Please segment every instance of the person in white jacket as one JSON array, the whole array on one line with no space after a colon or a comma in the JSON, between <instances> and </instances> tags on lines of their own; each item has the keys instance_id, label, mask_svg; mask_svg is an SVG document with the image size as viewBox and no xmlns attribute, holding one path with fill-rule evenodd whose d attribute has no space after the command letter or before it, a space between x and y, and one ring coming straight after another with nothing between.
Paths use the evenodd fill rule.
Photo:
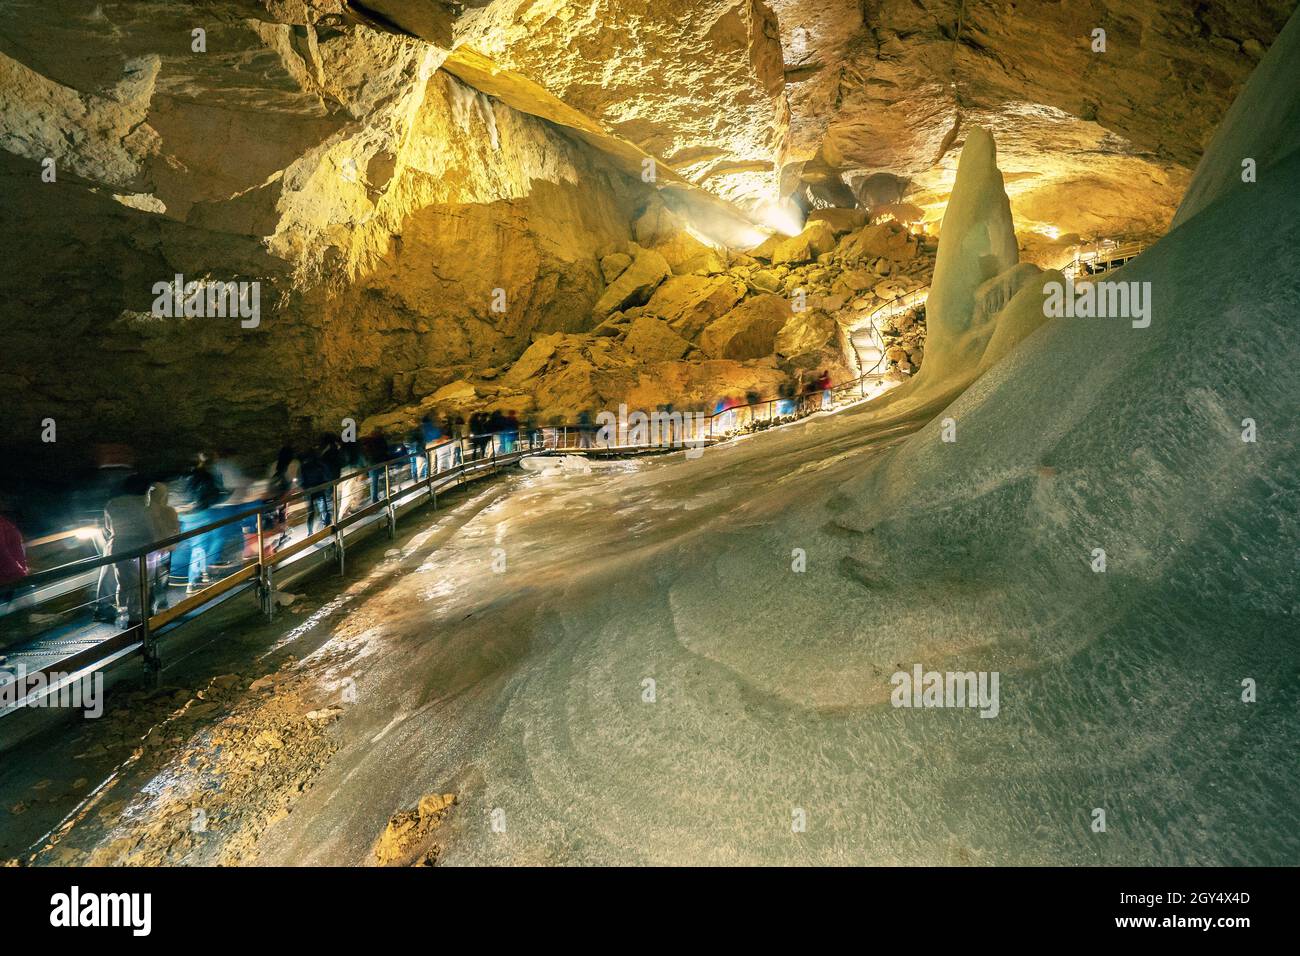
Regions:
<instances>
[{"instance_id":1,"label":"person in white jacket","mask_svg":"<svg viewBox=\"0 0 1300 956\"><path fill-rule=\"evenodd\" d=\"M124 482L122 492L107 502L104 521L108 545L107 554L121 554L146 546L154 541L154 525L148 507L146 496L148 485L138 476L132 476ZM116 587L115 602L118 626L133 627L142 620L140 598L139 563L137 559L129 559L114 565Z\"/></svg>"}]
</instances>

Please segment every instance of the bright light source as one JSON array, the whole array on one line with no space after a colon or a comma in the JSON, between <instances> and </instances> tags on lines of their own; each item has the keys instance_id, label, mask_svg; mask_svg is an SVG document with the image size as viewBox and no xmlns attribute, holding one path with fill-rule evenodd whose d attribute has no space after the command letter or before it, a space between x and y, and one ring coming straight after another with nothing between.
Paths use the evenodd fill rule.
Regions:
<instances>
[{"instance_id":1,"label":"bright light source","mask_svg":"<svg viewBox=\"0 0 1300 956\"><path fill-rule=\"evenodd\" d=\"M756 207L754 212L759 221L773 230L785 236L792 236L797 235L803 230L803 218L797 207L791 202L787 200L780 202L763 202Z\"/></svg>"},{"instance_id":2,"label":"bright light source","mask_svg":"<svg viewBox=\"0 0 1300 956\"><path fill-rule=\"evenodd\" d=\"M93 540L102 533L96 527L82 527L75 529L75 536L81 540Z\"/></svg>"}]
</instances>

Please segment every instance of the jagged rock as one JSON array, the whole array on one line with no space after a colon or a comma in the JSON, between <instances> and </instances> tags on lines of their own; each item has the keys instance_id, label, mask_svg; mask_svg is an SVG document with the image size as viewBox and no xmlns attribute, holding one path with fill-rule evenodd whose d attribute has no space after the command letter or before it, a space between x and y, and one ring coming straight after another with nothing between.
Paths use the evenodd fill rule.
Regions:
<instances>
[{"instance_id":1,"label":"jagged rock","mask_svg":"<svg viewBox=\"0 0 1300 956\"><path fill-rule=\"evenodd\" d=\"M606 283L611 283L621 275L631 263L631 257L623 253L614 253L603 257L600 262L602 274Z\"/></svg>"},{"instance_id":2,"label":"jagged rock","mask_svg":"<svg viewBox=\"0 0 1300 956\"><path fill-rule=\"evenodd\" d=\"M743 360L761 358L773 354L776 337L792 314L790 303L781 296L765 294L748 299L706 327L699 335L698 345L710 357Z\"/></svg>"},{"instance_id":3,"label":"jagged rock","mask_svg":"<svg viewBox=\"0 0 1300 956\"><path fill-rule=\"evenodd\" d=\"M771 260L774 265L810 261L835 248L835 233L829 224L821 220L808 223L800 234L780 242L772 251Z\"/></svg>"},{"instance_id":4,"label":"jagged rock","mask_svg":"<svg viewBox=\"0 0 1300 956\"><path fill-rule=\"evenodd\" d=\"M775 351L780 357L796 361L801 357L813 354L819 355L826 346L834 341L838 331L838 324L827 313L814 309L806 309L791 316L778 332L775 342Z\"/></svg>"},{"instance_id":5,"label":"jagged rock","mask_svg":"<svg viewBox=\"0 0 1300 956\"><path fill-rule=\"evenodd\" d=\"M645 311L667 321L674 331L688 339L694 339L705 326L731 309L743 298L746 290L744 285L733 277L723 275L710 277L684 276L669 278L660 286L645 307Z\"/></svg>"},{"instance_id":6,"label":"jagged rock","mask_svg":"<svg viewBox=\"0 0 1300 956\"><path fill-rule=\"evenodd\" d=\"M851 208L828 207L820 209L815 209L808 214L806 224L821 221L828 224L836 236L840 236L861 228L867 223L867 212L861 209Z\"/></svg>"},{"instance_id":7,"label":"jagged rock","mask_svg":"<svg viewBox=\"0 0 1300 956\"><path fill-rule=\"evenodd\" d=\"M656 194L633 226L633 233L637 243L662 255L675 275L698 274L714 274L724 271L728 265L723 254L690 234L687 220L670 210Z\"/></svg>"},{"instance_id":8,"label":"jagged rock","mask_svg":"<svg viewBox=\"0 0 1300 956\"><path fill-rule=\"evenodd\" d=\"M601 318L616 310L646 302L659 284L671 274L671 269L662 255L653 250L643 249L633 244L633 260L623 273L609 285L593 307L593 314Z\"/></svg>"},{"instance_id":9,"label":"jagged rock","mask_svg":"<svg viewBox=\"0 0 1300 956\"><path fill-rule=\"evenodd\" d=\"M643 315L634 320L623 342L624 346L639 359L646 362L673 361L681 358L691 347L690 343L673 331L667 322L651 315Z\"/></svg>"},{"instance_id":10,"label":"jagged rock","mask_svg":"<svg viewBox=\"0 0 1300 956\"><path fill-rule=\"evenodd\" d=\"M874 295L881 300L890 301L903 295L909 290L906 283L893 279L886 279L877 283L873 289Z\"/></svg>"},{"instance_id":11,"label":"jagged rock","mask_svg":"<svg viewBox=\"0 0 1300 956\"><path fill-rule=\"evenodd\" d=\"M593 336L606 337L617 337L626 331L634 317L625 312L614 312L593 329L591 333Z\"/></svg>"},{"instance_id":12,"label":"jagged rock","mask_svg":"<svg viewBox=\"0 0 1300 956\"><path fill-rule=\"evenodd\" d=\"M748 285L755 290L762 292L775 293L779 291L782 284L782 280L779 274L771 270L758 270L749 276Z\"/></svg>"},{"instance_id":13,"label":"jagged rock","mask_svg":"<svg viewBox=\"0 0 1300 956\"><path fill-rule=\"evenodd\" d=\"M774 234L769 236L757 245L747 251L748 258L771 262L774 254L786 237Z\"/></svg>"},{"instance_id":14,"label":"jagged rock","mask_svg":"<svg viewBox=\"0 0 1300 956\"><path fill-rule=\"evenodd\" d=\"M450 383L437 390L431 397L432 402L454 404L470 401L477 397L477 391L474 385L468 381L462 379Z\"/></svg>"},{"instance_id":15,"label":"jagged rock","mask_svg":"<svg viewBox=\"0 0 1300 956\"><path fill-rule=\"evenodd\" d=\"M917 248L905 228L895 223L886 222L865 226L841 241L837 251L847 261L884 259L896 262L909 260L915 256Z\"/></svg>"},{"instance_id":16,"label":"jagged rock","mask_svg":"<svg viewBox=\"0 0 1300 956\"><path fill-rule=\"evenodd\" d=\"M501 379L504 385L515 386L537 374L547 366L564 336L559 333L541 337L532 343Z\"/></svg>"},{"instance_id":17,"label":"jagged rock","mask_svg":"<svg viewBox=\"0 0 1300 956\"><path fill-rule=\"evenodd\" d=\"M873 288L878 282L878 275L870 269L846 269L839 276L836 288L843 287L849 294L858 293Z\"/></svg>"},{"instance_id":18,"label":"jagged rock","mask_svg":"<svg viewBox=\"0 0 1300 956\"><path fill-rule=\"evenodd\" d=\"M685 232L680 232L666 240L652 245L653 250L663 255L675 275L712 275L725 271L727 267L723 254Z\"/></svg>"}]
</instances>

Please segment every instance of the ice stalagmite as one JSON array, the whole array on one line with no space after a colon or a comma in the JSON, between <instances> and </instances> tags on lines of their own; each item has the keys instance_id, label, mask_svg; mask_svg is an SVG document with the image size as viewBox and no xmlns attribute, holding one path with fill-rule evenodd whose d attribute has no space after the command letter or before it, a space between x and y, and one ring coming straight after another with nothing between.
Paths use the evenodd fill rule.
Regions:
<instances>
[{"instance_id":1,"label":"ice stalagmite","mask_svg":"<svg viewBox=\"0 0 1300 956\"><path fill-rule=\"evenodd\" d=\"M996 159L996 149L991 133L977 126L969 132L959 163L955 185L943 219L932 287L927 304L928 335L925 361L917 379L931 385L952 375L972 373L987 340L987 332L972 329L976 288L1018 262L1018 251L1010 207Z\"/></svg>"}]
</instances>

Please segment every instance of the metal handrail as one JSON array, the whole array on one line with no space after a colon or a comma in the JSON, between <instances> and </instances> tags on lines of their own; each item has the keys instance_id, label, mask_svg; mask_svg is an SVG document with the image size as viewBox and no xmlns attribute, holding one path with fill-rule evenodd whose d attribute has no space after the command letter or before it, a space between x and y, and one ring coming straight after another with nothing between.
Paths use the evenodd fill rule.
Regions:
<instances>
[{"instance_id":1,"label":"metal handrail","mask_svg":"<svg viewBox=\"0 0 1300 956\"><path fill-rule=\"evenodd\" d=\"M550 451L589 451L630 452L664 447L660 442L568 446L570 429L578 436L598 431L601 427L587 422L574 425L541 426L451 438L394 456L384 461L362 465L330 481L258 501L233 514L140 547L73 562L12 581L11 588L37 588L104 568L136 561L142 621L69 656L39 667L36 672L81 674L102 668L130 654L141 653L148 669L156 675L160 669L158 631L251 582L257 585L260 603L269 619L275 613L273 570L313 545L332 537L341 571L344 567L345 529L386 509L390 537L396 533L397 506L426 492L436 506L438 489L529 456ZM148 561L149 555L253 517L257 524L257 558L170 606L152 614L154 591ZM331 494L331 521L298 541L268 554L264 515L299 500L314 508L313 498L326 493ZM342 518L338 488L347 482L383 470L383 496ZM407 468L418 455L425 459L425 476L397 489L391 483L391 468ZM712 438L712 419L739 409L740 405L709 416L709 433L702 432L702 418L690 437L679 435L683 443L708 443ZM459 463L440 471L436 470L437 453L453 445L461 451ZM52 689L48 684L45 690L32 691L23 700L0 709L2 717ZM513 435L520 447L498 455L497 442L500 435ZM552 431L556 444L535 447L533 438Z\"/></svg>"},{"instance_id":2,"label":"metal handrail","mask_svg":"<svg viewBox=\"0 0 1300 956\"><path fill-rule=\"evenodd\" d=\"M715 418L734 413L739 409L750 408L786 401L798 401L826 390L816 389L793 397L781 396L733 406L708 415L710 421ZM897 296L874 309L862 324L874 324L876 315L899 304L904 300L928 291L928 287L922 287ZM881 373L877 371L884 360L884 350L872 369L847 382L831 386L830 392L862 385L867 379L876 377ZM907 305L921 304L917 301Z\"/></svg>"},{"instance_id":3,"label":"metal handrail","mask_svg":"<svg viewBox=\"0 0 1300 956\"><path fill-rule=\"evenodd\" d=\"M261 514L265 514L272 502L276 506L310 498L359 476L365 476L382 468L387 469L397 465L404 465L421 452L408 452L384 461L361 466L334 479L309 488L303 488L255 503L246 510L231 514L212 522L136 548L95 557L82 559L29 575L12 582L7 587L41 586L104 567L147 556L157 551L169 550L182 542ZM455 439L426 446L425 453L458 441L468 441L473 437L491 437L499 433ZM446 475L463 466L456 466L437 474ZM422 484L429 479L421 479Z\"/></svg>"},{"instance_id":4,"label":"metal handrail","mask_svg":"<svg viewBox=\"0 0 1300 956\"><path fill-rule=\"evenodd\" d=\"M448 438L427 446L421 451L404 452L384 461L362 465L331 480L309 488L302 488L268 499L252 503L247 509L230 514L209 523L139 547L78 560L31 574L10 583L9 588L40 587L95 570L148 556L158 551L169 550L183 542L265 513L272 502L276 507L310 499L359 476L365 476L375 471L409 463L410 458L454 444L473 447L476 439L486 439L489 443L502 432L470 434L459 439ZM788 401L798 401L824 390L816 389L794 397L780 396L729 407L706 415L712 435L712 421L742 409ZM580 432L600 430L594 423L570 423L560 425L520 428L515 434L521 436L550 429ZM884 353L873 369L847 382L832 386L830 390L837 391L851 388L875 376ZM873 321L876 315L908 296L916 294L915 290L899 296L874 310L869 318ZM462 464L436 474L448 475L467 464L463 459ZM434 476L430 463L429 476L417 483L425 487Z\"/></svg>"},{"instance_id":5,"label":"metal handrail","mask_svg":"<svg viewBox=\"0 0 1300 956\"><path fill-rule=\"evenodd\" d=\"M6 590L34 590L101 569L135 561L141 565L142 608L149 606L143 592L149 587L145 564L149 556L226 527L255 518L258 524L258 559L187 597L179 603L122 632L128 634L143 628L147 645L150 630L162 626L194 608L210 602L249 577L248 571L263 573L312 545L400 501L422 492L435 494L439 488L463 480L466 476L551 449L535 447L529 437L550 430L573 428L575 433L590 426L568 426L540 426L509 431L471 434L459 439L446 438L417 450L406 451L380 462L361 465L329 481L251 503L249 507L200 526L134 548L83 559L27 575L8 584ZM332 495L331 521L305 538L269 555L265 553L262 520L268 511L302 501L312 508L312 501L321 494ZM381 497L346 517L341 517L337 489L350 480L367 477L382 470L386 484ZM393 467L407 468L415 457L425 458L425 477L397 489L388 485ZM461 451L460 462L440 471L435 467L438 454L452 445ZM520 448L501 455L496 444L502 434L513 436ZM609 450L633 450L642 446L620 446Z\"/></svg>"}]
</instances>

